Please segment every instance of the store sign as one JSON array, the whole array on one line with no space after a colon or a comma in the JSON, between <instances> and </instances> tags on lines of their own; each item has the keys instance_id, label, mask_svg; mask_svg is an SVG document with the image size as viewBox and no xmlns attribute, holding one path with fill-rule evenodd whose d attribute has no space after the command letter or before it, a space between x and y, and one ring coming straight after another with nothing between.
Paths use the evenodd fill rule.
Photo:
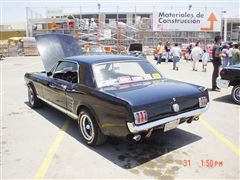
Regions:
<instances>
[{"instance_id":1,"label":"store sign","mask_svg":"<svg viewBox=\"0 0 240 180\"><path fill-rule=\"evenodd\" d=\"M153 14L153 31L201 31L216 32L220 32L221 26L221 18L220 11L212 11L208 9L208 10L204 8L202 11L200 9L190 10L185 10L159 11L155 11Z\"/></svg>"}]
</instances>

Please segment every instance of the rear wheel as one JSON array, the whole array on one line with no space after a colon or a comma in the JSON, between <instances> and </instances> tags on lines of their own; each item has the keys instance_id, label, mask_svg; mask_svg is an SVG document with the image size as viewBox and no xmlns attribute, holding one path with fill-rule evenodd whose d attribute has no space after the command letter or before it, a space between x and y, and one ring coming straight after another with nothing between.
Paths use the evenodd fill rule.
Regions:
<instances>
[{"instance_id":1,"label":"rear wheel","mask_svg":"<svg viewBox=\"0 0 240 180\"><path fill-rule=\"evenodd\" d=\"M96 120L94 117L87 109L82 109L79 115L78 124L80 132L80 135L83 141L89 145L94 146L102 144L106 141L106 137L101 131L97 123L96 124Z\"/></svg>"},{"instance_id":2,"label":"rear wheel","mask_svg":"<svg viewBox=\"0 0 240 180\"><path fill-rule=\"evenodd\" d=\"M29 104L31 108L36 108L40 107L42 102L41 101L39 98L37 98L36 94L33 89L31 85L29 85L28 88L28 98Z\"/></svg>"},{"instance_id":3,"label":"rear wheel","mask_svg":"<svg viewBox=\"0 0 240 180\"><path fill-rule=\"evenodd\" d=\"M235 103L240 104L240 85L237 85L233 87L232 92L232 98Z\"/></svg>"}]
</instances>

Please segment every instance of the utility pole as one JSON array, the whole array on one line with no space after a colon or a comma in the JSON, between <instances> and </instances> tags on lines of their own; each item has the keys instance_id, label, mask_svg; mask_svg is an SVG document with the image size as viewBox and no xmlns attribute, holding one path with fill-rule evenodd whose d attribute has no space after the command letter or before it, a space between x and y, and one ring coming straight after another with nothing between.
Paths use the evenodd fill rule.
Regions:
<instances>
[{"instance_id":1,"label":"utility pole","mask_svg":"<svg viewBox=\"0 0 240 180\"><path fill-rule=\"evenodd\" d=\"M97 4L98 8L98 22L97 33L96 42L99 46L100 41L99 41L100 27L100 12L101 4L99 3Z\"/></svg>"},{"instance_id":2,"label":"utility pole","mask_svg":"<svg viewBox=\"0 0 240 180\"><path fill-rule=\"evenodd\" d=\"M29 35L29 23L28 20L29 22L28 18L29 20L28 9L30 7L26 7L26 21L27 25L26 32L27 38Z\"/></svg>"},{"instance_id":3,"label":"utility pole","mask_svg":"<svg viewBox=\"0 0 240 180\"><path fill-rule=\"evenodd\" d=\"M223 12L222 10L224 23L223 29L224 27L223 32L223 39L226 43L227 39L227 11L224 10Z\"/></svg>"}]
</instances>

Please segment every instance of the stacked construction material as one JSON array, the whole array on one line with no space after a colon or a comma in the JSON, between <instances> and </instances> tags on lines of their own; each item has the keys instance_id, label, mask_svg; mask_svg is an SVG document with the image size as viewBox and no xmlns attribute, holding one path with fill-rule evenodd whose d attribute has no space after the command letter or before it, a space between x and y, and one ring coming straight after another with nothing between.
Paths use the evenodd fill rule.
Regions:
<instances>
[{"instance_id":1,"label":"stacked construction material","mask_svg":"<svg viewBox=\"0 0 240 180\"><path fill-rule=\"evenodd\" d=\"M23 45L24 55L27 56L37 56L38 54L37 45L36 47L36 42L35 38L31 37L25 37L21 40L23 40Z\"/></svg>"},{"instance_id":2,"label":"stacked construction material","mask_svg":"<svg viewBox=\"0 0 240 180\"><path fill-rule=\"evenodd\" d=\"M8 55L8 41L6 40L0 40L0 55L4 56L5 57L9 56Z\"/></svg>"}]
</instances>

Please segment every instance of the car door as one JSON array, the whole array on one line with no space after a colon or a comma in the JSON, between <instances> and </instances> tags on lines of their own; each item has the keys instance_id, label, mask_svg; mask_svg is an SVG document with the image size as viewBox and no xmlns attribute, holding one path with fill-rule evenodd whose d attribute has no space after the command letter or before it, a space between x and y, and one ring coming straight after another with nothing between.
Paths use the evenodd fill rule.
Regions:
<instances>
[{"instance_id":1,"label":"car door","mask_svg":"<svg viewBox=\"0 0 240 180\"><path fill-rule=\"evenodd\" d=\"M66 109L67 103L66 91L70 89L71 89L73 84L78 82L78 65L76 62L64 61L60 61L57 66L52 75L52 76L48 82L48 83L45 89L44 90L44 98L53 103L65 109ZM77 78L76 82L72 82L67 79L64 75L70 72L76 72L76 76Z\"/></svg>"}]
</instances>

